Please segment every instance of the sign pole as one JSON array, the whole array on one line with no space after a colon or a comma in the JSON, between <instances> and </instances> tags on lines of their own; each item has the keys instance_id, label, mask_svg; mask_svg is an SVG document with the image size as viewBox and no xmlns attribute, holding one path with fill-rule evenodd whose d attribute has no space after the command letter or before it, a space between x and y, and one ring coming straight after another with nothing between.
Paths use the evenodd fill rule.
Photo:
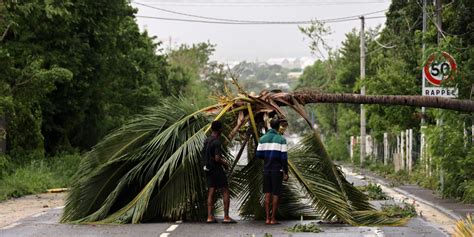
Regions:
<instances>
[{"instance_id":1,"label":"sign pole","mask_svg":"<svg viewBox=\"0 0 474 237\"><path fill-rule=\"evenodd\" d=\"M425 120L426 108L422 106L421 110L422 110L421 122L420 137L421 135L420 144L420 163L426 162L424 163L428 164L428 160L427 162L428 157L425 152L425 143L424 134ZM422 7L423 15L422 37L422 60L426 59L425 58L425 49L426 45L424 37L426 32L427 26L426 22L427 18L426 8L427 4L427 0L423 0L423 9ZM425 79L424 70L422 70L422 95L423 95L425 87ZM428 169L428 166L425 167Z\"/></svg>"},{"instance_id":2,"label":"sign pole","mask_svg":"<svg viewBox=\"0 0 474 237\"><path fill-rule=\"evenodd\" d=\"M360 107L360 162L360 166L363 168L366 155L366 124L365 109L363 104L361 104ZM360 77L361 81L363 81L365 77L365 37L364 16L360 16L361 21L360 42ZM361 95L365 95L365 86L361 86Z\"/></svg>"},{"instance_id":3,"label":"sign pole","mask_svg":"<svg viewBox=\"0 0 474 237\"><path fill-rule=\"evenodd\" d=\"M425 46L426 48L424 36L426 31L427 26L426 25L427 16L426 11L427 0L423 0L423 29L422 33L423 39L422 50L422 54L423 60L425 57ZM422 107L422 114L421 123L422 127L424 126L425 122L425 107ZM423 96L423 91L425 87L425 79L424 70L422 70L422 94Z\"/></svg>"}]
</instances>

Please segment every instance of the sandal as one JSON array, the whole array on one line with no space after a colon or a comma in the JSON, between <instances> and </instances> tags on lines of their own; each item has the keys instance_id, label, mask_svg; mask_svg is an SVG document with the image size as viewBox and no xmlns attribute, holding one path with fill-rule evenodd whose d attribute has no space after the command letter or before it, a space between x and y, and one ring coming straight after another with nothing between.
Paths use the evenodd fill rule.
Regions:
<instances>
[{"instance_id":1,"label":"sandal","mask_svg":"<svg viewBox=\"0 0 474 237\"><path fill-rule=\"evenodd\" d=\"M209 221L208 219L206 223L209 224L217 223L219 222L215 219Z\"/></svg>"},{"instance_id":2,"label":"sandal","mask_svg":"<svg viewBox=\"0 0 474 237\"><path fill-rule=\"evenodd\" d=\"M225 224L234 224L238 222L232 219L229 220L223 220L222 223Z\"/></svg>"}]
</instances>

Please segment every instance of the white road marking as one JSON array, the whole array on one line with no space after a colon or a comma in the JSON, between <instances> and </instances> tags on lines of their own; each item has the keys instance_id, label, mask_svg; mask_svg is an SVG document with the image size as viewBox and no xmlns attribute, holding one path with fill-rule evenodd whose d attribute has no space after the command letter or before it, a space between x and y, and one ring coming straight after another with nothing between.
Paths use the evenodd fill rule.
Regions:
<instances>
[{"instance_id":1,"label":"white road marking","mask_svg":"<svg viewBox=\"0 0 474 237\"><path fill-rule=\"evenodd\" d=\"M378 237L385 237L384 233L383 232L380 228L373 228L372 230L376 235Z\"/></svg>"},{"instance_id":2,"label":"white road marking","mask_svg":"<svg viewBox=\"0 0 474 237\"><path fill-rule=\"evenodd\" d=\"M172 225L165 231L170 232L171 232L175 230L175 229L179 226L175 224L173 225Z\"/></svg>"},{"instance_id":3,"label":"white road marking","mask_svg":"<svg viewBox=\"0 0 474 237\"><path fill-rule=\"evenodd\" d=\"M0 228L0 229L4 229L3 230L12 228L21 224L22 223L17 222L15 223L13 223L4 227Z\"/></svg>"},{"instance_id":4,"label":"white road marking","mask_svg":"<svg viewBox=\"0 0 474 237\"><path fill-rule=\"evenodd\" d=\"M374 227L360 227L358 228L364 231L362 232L368 232L363 234L364 237L385 237L384 233L383 232L380 228Z\"/></svg>"},{"instance_id":5,"label":"white road marking","mask_svg":"<svg viewBox=\"0 0 474 237\"><path fill-rule=\"evenodd\" d=\"M171 232L175 230L178 226L177 224L174 224L169 227L168 228L166 231L166 232L162 233L161 232L160 237L167 237L171 234L170 233L166 233L169 232Z\"/></svg>"},{"instance_id":6,"label":"white road marking","mask_svg":"<svg viewBox=\"0 0 474 237\"><path fill-rule=\"evenodd\" d=\"M45 212L42 212L35 214L30 217L32 217L36 218L45 214L47 213Z\"/></svg>"}]
</instances>

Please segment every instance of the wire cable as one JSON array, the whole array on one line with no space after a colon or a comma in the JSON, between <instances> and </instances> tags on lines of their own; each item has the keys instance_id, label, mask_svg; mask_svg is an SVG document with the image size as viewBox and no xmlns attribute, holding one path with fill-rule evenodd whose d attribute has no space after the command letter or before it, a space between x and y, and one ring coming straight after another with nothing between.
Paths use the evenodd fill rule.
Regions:
<instances>
[{"instance_id":1,"label":"wire cable","mask_svg":"<svg viewBox=\"0 0 474 237\"><path fill-rule=\"evenodd\" d=\"M353 5L380 4L386 4L383 2L378 1L372 2L357 1L351 2L299 2L263 2L259 3L255 2L232 2L228 3L204 2L183 2L179 3L175 2L147 2L145 3L152 5L168 6L181 7L297 7L320 6L330 6Z\"/></svg>"},{"instance_id":2,"label":"wire cable","mask_svg":"<svg viewBox=\"0 0 474 237\"><path fill-rule=\"evenodd\" d=\"M153 6L139 2L134 1L133 3L153 9L169 13L190 17L198 18L207 20L211 20L221 22L245 23L266 24L309 24L314 21L303 20L305 21L271 21L257 20L259 21L253 20L243 20L233 19L219 18L204 16L185 13L166 9ZM357 15L337 18L322 20L319 21L323 22L337 20L349 19L363 15L370 15L378 13L387 11L387 9L376 11ZM211 22L198 21L204 23L209 23ZM180 19L181 21L186 19ZM174 19L172 18L166 18L169 19ZM146 18L151 18L150 16ZM164 16L160 18L165 18ZM162 19L165 20L167 19Z\"/></svg>"},{"instance_id":3,"label":"wire cable","mask_svg":"<svg viewBox=\"0 0 474 237\"><path fill-rule=\"evenodd\" d=\"M314 21L287 22L235 22L221 21L199 20L192 19L174 18L158 17L152 16L148 16L136 15L137 18L142 18L162 20L173 21L183 22L202 23L214 24L235 25L284 25L307 24L312 24ZM319 22L326 23L333 23L350 21L357 20L361 20L358 18L353 18L351 19L332 20L330 19L321 21ZM372 17L367 17L364 19L370 19L385 18L385 16L376 16Z\"/></svg>"}]
</instances>

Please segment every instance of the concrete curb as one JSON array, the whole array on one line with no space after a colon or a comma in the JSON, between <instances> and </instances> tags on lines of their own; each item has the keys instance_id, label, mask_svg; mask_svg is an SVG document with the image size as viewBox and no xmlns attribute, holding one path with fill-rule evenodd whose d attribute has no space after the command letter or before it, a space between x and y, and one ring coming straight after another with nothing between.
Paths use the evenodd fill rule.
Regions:
<instances>
[{"instance_id":1,"label":"concrete curb","mask_svg":"<svg viewBox=\"0 0 474 237\"><path fill-rule=\"evenodd\" d=\"M423 199L407 192L398 188L391 188L392 190L417 201L426 205L430 206L435 209L441 212L449 217L454 221L456 221L462 218L463 217L461 217L450 210L435 204L429 201Z\"/></svg>"},{"instance_id":2,"label":"concrete curb","mask_svg":"<svg viewBox=\"0 0 474 237\"><path fill-rule=\"evenodd\" d=\"M354 173L352 167L348 167L340 166L347 170L350 169L350 172L356 174L365 178L369 178L373 180L376 180L378 184L379 183L396 192L402 195L412 199L429 206L437 210L446 215L454 221L458 221L456 220L462 219L462 217L456 214L451 210L445 208L435 204L431 202L414 195L407 192L401 189L394 187L389 187L389 184L383 180L381 180L373 176L365 174L355 173Z\"/></svg>"}]
</instances>

